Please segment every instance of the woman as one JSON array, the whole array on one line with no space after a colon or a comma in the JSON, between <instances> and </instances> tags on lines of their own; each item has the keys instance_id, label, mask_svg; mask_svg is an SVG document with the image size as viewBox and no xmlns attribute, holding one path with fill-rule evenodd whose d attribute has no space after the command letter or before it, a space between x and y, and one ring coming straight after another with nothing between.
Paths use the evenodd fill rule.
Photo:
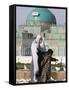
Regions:
<instances>
[{"instance_id":1,"label":"woman","mask_svg":"<svg viewBox=\"0 0 69 90\"><path fill-rule=\"evenodd\" d=\"M59 61L56 58L54 58L52 56L53 55L53 50L52 49L48 49L48 51L47 52L44 52L42 53L40 50L39 52L41 52L42 53L41 55L42 55L43 58L42 57L41 66L40 67L41 67L41 75L40 75L40 82L48 82L51 81L51 61ZM41 57L39 56L41 60ZM44 54L43 53L44 53Z\"/></svg>"},{"instance_id":2,"label":"woman","mask_svg":"<svg viewBox=\"0 0 69 90\"><path fill-rule=\"evenodd\" d=\"M47 49L49 48L44 46L47 45L48 47L47 43L45 45L44 39L39 35L38 34L36 38L32 43L31 47L32 57L32 68L33 66L32 71L32 80L35 82L37 82L37 78L36 75L39 69L38 62L38 55L37 54L38 50L36 49L41 48L42 50L46 50L44 51L49 50Z\"/></svg>"}]
</instances>

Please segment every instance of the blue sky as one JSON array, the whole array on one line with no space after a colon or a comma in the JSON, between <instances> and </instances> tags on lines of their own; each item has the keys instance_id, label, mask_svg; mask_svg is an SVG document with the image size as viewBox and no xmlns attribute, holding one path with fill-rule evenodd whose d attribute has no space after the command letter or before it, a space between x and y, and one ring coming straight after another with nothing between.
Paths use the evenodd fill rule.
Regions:
<instances>
[{"instance_id":1,"label":"blue sky","mask_svg":"<svg viewBox=\"0 0 69 90\"><path fill-rule=\"evenodd\" d=\"M17 6L16 11L16 27L20 26L18 25L23 25L25 23L28 13L32 10L36 8L32 7L21 7ZM65 9L56 9L48 8L55 16L56 17L57 25L64 25L66 18L66 14Z\"/></svg>"}]
</instances>

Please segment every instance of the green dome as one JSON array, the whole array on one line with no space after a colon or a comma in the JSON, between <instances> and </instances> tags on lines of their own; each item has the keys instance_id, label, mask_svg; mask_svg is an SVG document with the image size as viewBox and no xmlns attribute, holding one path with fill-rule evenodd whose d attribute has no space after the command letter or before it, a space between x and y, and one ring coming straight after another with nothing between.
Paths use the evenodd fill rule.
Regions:
<instances>
[{"instance_id":1,"label":"green dome","mask_svg":"<svg viewBox=\"0 0 69 90\"><path fill-rule=\"evenodd\" d=\"M54 15L46 8L37 8L33 10L28 14L27 19L27 21L33 21L31 20L41 21L45 21L52 24L56 24L56 19Z\"/></svg>"}]
</instances>

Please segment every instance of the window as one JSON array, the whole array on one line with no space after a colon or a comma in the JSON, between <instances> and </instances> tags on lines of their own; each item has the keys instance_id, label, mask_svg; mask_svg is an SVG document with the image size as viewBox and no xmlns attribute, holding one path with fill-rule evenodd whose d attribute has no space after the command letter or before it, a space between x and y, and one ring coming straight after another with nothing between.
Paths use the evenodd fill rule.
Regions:
<instances>
[{"instance_id":1,"label":"window","mask_svg":"<svg viewBox=\"0 0 69 90\"><path fill-rule=\"evenodd\" d=\"M26 56L30 56L31 54L31 48L26 48L25 50L25 54Z\"/></svg>"},{"instance_id":2,"label":"window","mask_svg":"<svg viewBox=\"0 0 69 90\"><path fill-rule=\"evenodd\" d=\"M58 53L59 56L65 56L65 48L64 47L60 47Z\"/></svg>"},{"instance_id":3,"label":"window","mask_svg":"<svg viewBox=\"0 0 69 90\"><path fill-rule=\"evenodd\" d=\"M43 37L45 37L45 33L43 33Z\"/></svg>"}]
</instances>

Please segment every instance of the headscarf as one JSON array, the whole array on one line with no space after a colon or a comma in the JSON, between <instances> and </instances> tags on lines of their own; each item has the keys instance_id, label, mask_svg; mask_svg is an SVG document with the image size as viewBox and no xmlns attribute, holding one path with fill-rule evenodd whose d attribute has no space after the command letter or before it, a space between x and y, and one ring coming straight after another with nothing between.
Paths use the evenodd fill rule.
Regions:
<instances>
[{"instance_id":1,"label":"headscarf","mask_svg":"<svg viewBox=\"0 0 69 90\"><path fill-rule=\"evenodd\" d=\"M38 44L41 37L41 35L37 35L36 39L35 40Z\"/></svg>"}]
</instances>

